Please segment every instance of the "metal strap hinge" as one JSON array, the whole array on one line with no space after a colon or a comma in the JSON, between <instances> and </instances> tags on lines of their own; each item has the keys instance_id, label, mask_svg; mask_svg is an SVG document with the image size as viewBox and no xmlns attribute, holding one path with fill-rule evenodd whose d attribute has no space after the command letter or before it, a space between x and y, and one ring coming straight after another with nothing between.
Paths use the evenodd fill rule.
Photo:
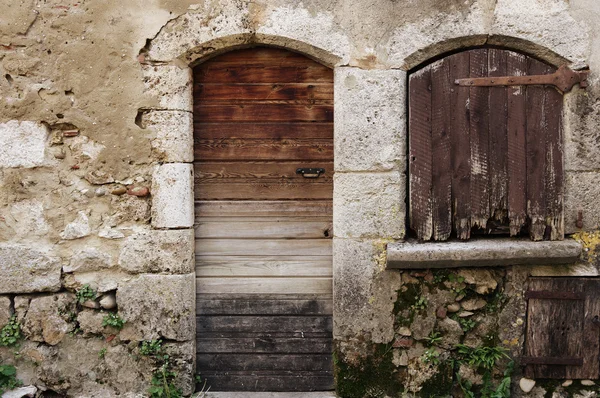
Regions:
<instances>
[{"instance_id":1,"label":"metal strap hinge","mask_svg":"<svg viewBox=\"0 0 600 398\"><path fill-rule=\"evenodd\" d=\"M587 87L587 79L589 71L574 71L562 64L554 74L541 75L489 77L467 78L459 79L455 80L455 84L462 86L482 87L485 86L507 86L530 85L552 85L564 92L570 91L574 85L578 84L583 88Z\"/></svg>"}]
</instances>

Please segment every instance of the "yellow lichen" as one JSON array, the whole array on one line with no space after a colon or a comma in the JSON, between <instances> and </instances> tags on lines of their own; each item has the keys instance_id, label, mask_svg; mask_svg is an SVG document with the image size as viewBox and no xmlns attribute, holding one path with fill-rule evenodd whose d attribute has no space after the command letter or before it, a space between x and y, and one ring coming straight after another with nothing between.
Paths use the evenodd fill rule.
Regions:
<instances>
[{"instance_id":1,"label":"yellow lichen","mask_svg":"<svg viewBox=\"0 0 600 398\"><path fill-rule=\"evenodd\" d=\"M572 238L582 244L584 252L587 252L587 259L589 263L593 262L597 255L596 251L600 244L600 231L582 231L576 233L572 235Z\"/></svg>"},{"instance_id":2,"label":"yellow lichen","mask_svg":"<svg viewBox=\"0 0 600 398\"><path fill-rule=\"evenodd\" d=\"M374 257L373 255L374 260L378 266L380 273L386 269L387 259L387 244L394 241L393 239L389 238L383 238L385 239L380 239L374 242L373 245Z\"/></svg>"}]
</instances>

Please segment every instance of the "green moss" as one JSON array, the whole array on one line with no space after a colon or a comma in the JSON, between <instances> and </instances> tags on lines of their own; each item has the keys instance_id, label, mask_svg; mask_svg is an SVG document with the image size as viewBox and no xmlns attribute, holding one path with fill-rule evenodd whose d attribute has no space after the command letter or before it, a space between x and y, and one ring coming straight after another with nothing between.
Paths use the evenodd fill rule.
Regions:
<instances>
[{"instance_id":1,"label":"green moss","mask_svg":"<svg viewBox=\"0 0 600 398\"><path fill-rule=\"evenodd\" d=\"M342 361L338 355L335 356L335 361L336 387L338 396L346 398L382 398L386 396L393 397L401 397L404 388L402 384L402 374L398 372L392 362L392 351L388 345L381 344L373 345L373 352L358 365L349 364Z\"/></svg>"},{"instance_id":2,"label":"green moss","mask_svg":"<svg viewBox=\"0 0 600 398\"><path fill-rule=\"evenodd\" d=\"M434 397L439 398L452 396L453 382L453 369L452 364L448 361L444 361L438 365L438 372L422 384L419 395L423 397Z\"/></svg>"}]
</instances>

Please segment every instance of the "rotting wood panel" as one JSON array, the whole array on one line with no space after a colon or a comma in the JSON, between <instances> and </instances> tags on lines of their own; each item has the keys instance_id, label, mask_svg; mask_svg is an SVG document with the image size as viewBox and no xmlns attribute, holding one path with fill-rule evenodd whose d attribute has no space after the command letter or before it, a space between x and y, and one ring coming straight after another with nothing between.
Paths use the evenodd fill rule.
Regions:
<instances>
[{"instance_id":1,"label":"rotting wood panel","mask_svg":"<svg viewBox=\"0 0 600 398\"><path fill-rule=\"evenodd\" d=\"M564 232L563 209L562 94L553 87L538 85L506 87L468 87L455 85L455 80L460 78L553 73L557 69L525 55L494 48L484 48L455 53L424 67L409 75L409 226L420 240L446 240L452 236L465 240L473 234L529 234L532 240L563 240Z\"/></svg>"},{"instance_id":2,"label":"rotting wood panel","mask_svg":"<svg viewBox=\"0 0 600 398\"><path fill-rule=\"evenodd\" d=\"M533 378L577 379L596 379L599 375L599 350L600 328L596 322L600 313L600 280L589 278L530 278L527 295L528 299L527 328L525 346L525 354L522 361L526 366L525 371L526 376Z\"/></svg>"},{"instance_id":3,"label":"rotting wood panel","mask_svg":"<svg viewBox=\"0 0 600 398\"><path fill-rule=\"evenodd\" d=\"M197 330L197 369L213 391L296 391L329 390L333 388L332 363L332 268L331 260L333 167L333 74L331 70L301 55L273 48L255 48L223 54L194 68L194 132L196 220ZM296 173L299 167L324 168L326 173L310 180Z\"/></svg>"}]
</instances>

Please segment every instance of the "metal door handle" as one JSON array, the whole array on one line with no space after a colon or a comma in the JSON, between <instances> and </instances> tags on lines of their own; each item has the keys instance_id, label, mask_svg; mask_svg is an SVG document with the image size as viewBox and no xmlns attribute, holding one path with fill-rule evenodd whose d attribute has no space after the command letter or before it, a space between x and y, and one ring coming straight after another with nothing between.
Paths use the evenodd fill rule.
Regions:
<instances>
[{"instance_id":1,"label":"metal door handle","mask_svg":"<svg viewBox=\"0 0 600 398\"><path fill-rule=\"evenodd\" d=\"M303 177L308 178L318 178L320 175L325 173L325 169L323 168L299 168L296 170L296 174L301 174Z\"/></svg>"}]
</instances>

